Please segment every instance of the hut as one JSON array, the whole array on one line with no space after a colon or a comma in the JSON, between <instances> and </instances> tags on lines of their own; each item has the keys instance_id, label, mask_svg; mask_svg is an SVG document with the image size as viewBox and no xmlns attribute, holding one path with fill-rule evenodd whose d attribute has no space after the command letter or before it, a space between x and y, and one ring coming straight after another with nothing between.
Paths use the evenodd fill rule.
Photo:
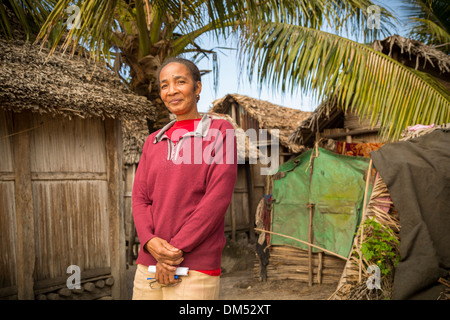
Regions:
<instances>
[{"instance_id":1,"label":"hut","mask_svg":"<svg viewBox=\"0 0 450 320\"><path fill-rule=\"evenodd\" d=\"M260 258L260 269L265 270L267 278L288 278L312 282L331 281L338 283L338 289L332 298L359 297L366 294L366 290L358 290L349 295L347 291L349 284L360 283L359 289L365 287L370 272L365 269L370 266L361 256L361 244L368 235L362 223L370 218L374 218L398 237L400 227L396 208L398 204L392 201L386 185L377 170L372 155L377 154L386 146L378 134L380 127L379 123L372 125L364 118L359 118L351 109L344 113L338 106L333 96L321 103L311 116L292 132L288 141L303 145L311 150L285 164L273 178L273 198L263 211L268 218L263 215L260 222L261 229L270 230L279 230L280 235L269 233L263 234L266 245L271 245L270 257L265 259ZM372 46L408 66L431 74L448 89L450 58L439 51L415 41L396 36L392 36L381 41L375 41ZM347 238L345 244L346 251L340 254L340 261L335 254L330 260L329 254L333 254L344 247L332 248L338 239L332 234L333 244L327 244L327 234L335 233L343 231L349 235L354 235L352 249L348 248L352 238ZM339 223L330 224L330 217L343 219L353 215L355 211L359 212L353 224L340 228ZM358 175L341 174L339 170L346 163L360 163ZM346 201L355 194L359 195L358 202L362 200L358 207L350 208L342 203L331 204L330 200ZM344 194L330 193L336 186L340 186L339 192L348 187L355 188L353 192ZM318 192L314 189L324 177L328 179L327 186ZM288 223L290 219L304 219L304 223ZM325 156L331 157L328 161L319 161ZM356 169L356 164L352 164L349 168ZM309 218L305 207L310 208ZM303 165L304 169L296 173ZM328 213L340 213L332 216ZM305 245L306 242L315 246ZM408 162L404 157L398 157ZM303 176L307 172L310 176Z\"/></svg>"},{"instance_id":2,"label":"hut","mask_svg":"<svg viewBox=\"0 0 450 320\"><path fill-rule=\"evenodd\" d=\"M57 53L49 57L47 51L18 40L9 42L0 39L0 232L1 236L0 275L0 299L127 299L124 225L123 216L122 157L121 120L141 117L153 117L153 106L144 98L131 93L112 72L79 56L69 59Z\"/></svg>"},{"instance_id":3,"label":"hut","mask_svg":"<svg viewBox=\"0 0 450 320\"><path fill-rule=\"evenodd\" d=\"M377 123L374 127L369 123L368 119L358 117L355 113L350 111L345 112L337 106L335 99L331 98L322 102L311 115L294 130L292 132L289 138L292 143L302 144L306 147L310 148L314 147L316 143L321 147L340 154L350 155L369 156L370 151L376 150L382 146L382 142L378 134L381 126Z\"/></svg>"},{"instance_id":4,"label":"hut","mask_svg":"<svg viewBox=\"0 0 450 320\"><path fill-rule=\"evenodd\" d=\"M313 113L281 106L262 100L238 94L229 94L224 97L213 101L213 105L209 112L213 112L227 114L234 120L239 127L245 131L252 128L258 132L263 129L268 131L268 134L262 142L258 134L258 147L263 146L271 140L271 135L277 135L279 140L280 146L279 154L280 156L280 164L305 150L305 146L294 141L289 141L289 137L293 130L297 127Z\"/></svg>"},{"instance_id":5,"label":"hut","mask_svg":"<svg viewBox=\"0 0 450 320\"><path fill-rule=\"evenodd\" d=\"M262 174L261 168L273 165L268 160L260 161L271 156L271 144L274 136L279 142L278 150L279 156L278 163L283 163L292 157L304 151L304 146L288 141L289 135L301 122L309 116L310 112L303 111L281 106L265 101L238 94L229 94L224 97L214 101L208 113L217 113L228 116L241 132L248 136L249 130L254 130L257 136L251 139L261 153L256 154L257 159L251 157L252 161L246 161L238 164L238 175L231 207L235 211L236 231L244 231L249 233L249 237L253 240L255 236L253 230L255 223L255 212L262 198L267 192L267 179L269 175ZM261 134L261 130L265 130L266 134Z\"/></svg>"},{"instance_id":6,"label":"hut","mask_svg":"<svg viewBox=\"0 0 450 320\"><path fill-rule=\"evenodd\" d=\"M351 300L362 299L412 299L449 300L450 284L448 275L450 251L448 247L450 222L448 215L449 192L446 187L450 179L448 161L450 157L450 123L441 125L411 126L403 131L400 141L387 144L370 155L377 170L372 192L354 240L352 253L348 259L337 289L330 298ZM372 220L379 224L376 237L383 238L382 252L377 254L373 236L374 232ZM373 269L375 265L379 267L378 286L370 279L377 276ZM373 252L369 255L362 254L364 245Z\"/></svg>"},{"instance_id":7,"label":"hut","mask_svg":"<svg viewBox=\"0 0 450 320\"><path fill-rule=\"evenodd\" d=\"M289 141L309 147L315 146L316 141L321 146L341 154L369 156L369 152L379 149L383 143L379 135L380 127L379 122L372 126L366 118L357 116L351 109L345 113L337 105L333 96L321 103L311 116L292 132ZM402 37L398 35L394 35L381 40L377 40L372 43L372 48L385 54L400 62L406 66L430 74L447 89L450 90L450 57L441 51L418 41Z\"/></svg>"},{"instance_id":8,"label":"hut","mask_svg":"<svg viewBox=\"0 0 450 320\"><path fill-rule=\"evenodd\" d=\"M258 253L260 260L255 267L255 276L270 280L290 279L308 283L309 285L326 283L331 284L338 282L344 267L346 259L350 252L354 234L360 221L367 195L370 189L369 184L371 168L369 158L340 155L319 147L309 150L281 165L277 173L273 178L270 200L265 202L258 224L257 231L261 232L259 243L265 249Z\"/></svg>"}]
</instances>

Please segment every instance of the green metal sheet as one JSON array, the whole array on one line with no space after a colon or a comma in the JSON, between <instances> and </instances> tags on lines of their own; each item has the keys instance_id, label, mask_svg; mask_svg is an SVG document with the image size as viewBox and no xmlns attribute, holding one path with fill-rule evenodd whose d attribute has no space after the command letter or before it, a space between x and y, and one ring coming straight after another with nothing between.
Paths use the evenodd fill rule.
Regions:
<instances>
[{"instance_id":1,"label":"green metal sheet","mask_svg":"<svg viewBox=\"0 0 450 320\"><path fill-rule=\"evenodd\" d=\"M280 166L278 172L285 172L285 177L274 181L273 190L273 208L272 231L278 233L296 238L308 242L309 214L308 204L314 204L312 224L313 238L313 243L321 247L343 256L348 256L352 245L354 234L360 222L364 198L365 184L364 176L368 168L370 159L367 158L339 155L318 147L318 156L313 159L311 157L312 152L316 153L316 150L311 150ZM294 246L305 250L309 247L297 241L276 235L271 235L271 244L281 244ZM312 176L310 168L311 160L313 164ZM314 248L313 252L320 251Z\"/></svg>"}]
</instances>

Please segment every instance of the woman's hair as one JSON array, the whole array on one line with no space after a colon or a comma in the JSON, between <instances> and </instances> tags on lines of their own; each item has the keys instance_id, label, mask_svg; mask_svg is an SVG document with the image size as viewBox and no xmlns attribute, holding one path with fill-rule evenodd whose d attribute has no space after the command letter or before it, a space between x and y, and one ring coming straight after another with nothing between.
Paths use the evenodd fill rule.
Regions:
<instances>
[{"instance_id":1,"label":"woman's hair","mask_svg":"<svg viewBox=\"0 0 450 320\"><path fill-rule=\"evenodd\" d=\"M156 75L156 81L158 88L159 92L160 90L160 73L162 69L166 66L171 63L179 63L185 65L188 69L193 78L194 82L194 91L197 87L197 81L201 81L201 76L200 72L198 68L192 61L182 58L176 57L172 57L174 58L169 58L164 61L159 67L157 70Z\"/></svg>"}]
</instances>

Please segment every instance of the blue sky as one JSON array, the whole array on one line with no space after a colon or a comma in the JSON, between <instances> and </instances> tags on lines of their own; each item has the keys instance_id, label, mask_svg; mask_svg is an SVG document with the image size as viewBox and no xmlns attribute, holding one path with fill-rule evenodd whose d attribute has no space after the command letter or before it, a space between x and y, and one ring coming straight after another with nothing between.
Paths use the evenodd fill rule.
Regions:
<instances>
[{"instance_id":1,"label":"blue sky","mask_svg":"<svg viewBox=\"0 0 450 320\"><path fill-rule=\"evenodd\" d=\"M214 90L212 73L203 76L202 81L202 89L201 98L198 104L198 108L200 112L207 112L215 99L221 98L230 93L237 93L264 100L283 106L306 111L312 111L317 107L319 102L312 98L311 94L306 95L299 92L300 91L282 93L282 92L271 87L263 86L260 91L258 88L258 83L254 81L250 83L244 69L240 71L237 51L225 50L221 50L218 55L219 67L219 82L217 92ZM212 49L218 46L227 47L235 47L235 43L232 39L218 43L209 39L213 37L206 36L200 41L201 46L206 49ZM402 1L384 1L373 1L382 5L387 2L392 14L403 23L400 6ZM204 58L198 63L199 69L204 69L211 70L213 65L211 60ZM405 30L404 24L399 24L396 34L405 35L401 30ZM392 30L391 34L396 33Z\"/></svg>"}]
</instances>

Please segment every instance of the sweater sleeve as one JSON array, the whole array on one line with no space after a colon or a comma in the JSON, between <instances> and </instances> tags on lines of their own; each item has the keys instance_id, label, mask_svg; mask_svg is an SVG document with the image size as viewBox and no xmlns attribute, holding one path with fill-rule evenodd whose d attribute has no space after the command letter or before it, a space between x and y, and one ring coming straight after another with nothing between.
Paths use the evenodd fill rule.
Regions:
<instances>
[{"instance_id":1,"label":"sweater sleeve","mask_svg":"<svg viewBox=\"0 0 450 320\"><path fill-rule=\"evenodd\" d=\"M219 138L216 137L216 142L214 146L214 158L209 165L206 181L206 190L204 195L196 207L194 211L186 221L175 236L169 241L171 245L185 252L190 252L212 234L224 220L226 212L231 200L237 176L237 156L236 139L234 131L231 125L225 129L221 127Z\"/></svg>"},{"instance_id":2,"label":"sweater sleeve","mask_svg":"<svg viewBox=\"0 0 450 320\"><path fill-rule=\"evenodd\" d=\"M154 237L154 228L152 216L152 201L148 198L147 173L148 167L147 152L148 146L144 145L142 154L135 176L132 193L132 205L133 217L135 224L137 234L141 244L145 251L145 244Z\"/></svg>"}]
</instances>

